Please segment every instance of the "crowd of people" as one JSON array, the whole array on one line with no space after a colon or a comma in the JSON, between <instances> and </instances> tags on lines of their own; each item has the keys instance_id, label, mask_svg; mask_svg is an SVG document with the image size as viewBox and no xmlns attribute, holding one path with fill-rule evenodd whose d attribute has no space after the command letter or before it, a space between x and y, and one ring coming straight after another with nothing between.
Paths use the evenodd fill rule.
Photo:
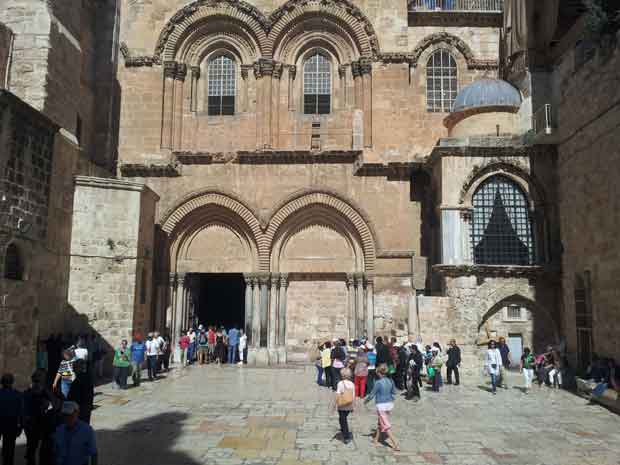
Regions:
<instances>
[{"instance_id":1,"label":"crowd of people","mask_svg":"<svg viewBox=\"0 0 620 465\"><path fill-rule=\"evenodd\" d=\"M242 365L247 363L247 336L243 329L234 326L228 330L223 326L210 326L206 327L201 324L197 326L181 332L179 340L179 358L182 366L189 365L196 363L203 365L214 363L219 365L228 363Z\"/></svg>"}]
</instances>

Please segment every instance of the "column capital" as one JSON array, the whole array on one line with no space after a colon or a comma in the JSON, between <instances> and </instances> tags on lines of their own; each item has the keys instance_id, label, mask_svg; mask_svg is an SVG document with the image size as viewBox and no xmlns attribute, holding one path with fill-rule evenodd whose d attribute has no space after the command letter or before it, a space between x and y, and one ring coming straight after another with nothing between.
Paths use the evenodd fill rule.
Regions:
<instances>
[{"instance_id":1,"label":"column capital","mask_svg":"<svg viewBox=\"0 0 620 465\"><path fill-rule=\"evenodd\" d=\"M284 273L283 273L281 274L280 275L280 287L283 288L287 288L289 283L288 278L288 274Z\"/></svg>"},{"instance_id":2,"label":"column capital","mask_svg":"<svg viewBox=\"0 0 620 465\"><path fill-rule=\"evenodd\" d=\"M176 276L177 286L183 286L186 278L186 274L184 273L177 273Z\"/></svg>"},{"instance_id":3,"label":"column capital","mask_svg":"<svg viewBox=\"0 0 620 465\"><path fill-rule=\"evenodd\" d=\"M177 280L176 274L172 273L171 272L168 276L168 282L170 286L174 287L176 286Z\"/></svg>"},{"instance_id":4,"label":"column capital","mask_svg":"<svg viewBox=\"0 0 620 465\"><path fill-rule=\"evenodd\" d=\"M240 64L241 75L244 80L248 78L249 72L249 70L254 68L254 66L250 64L242 64L241 66Z\"/></svg>"},{"instance_id":5,"label":"column capital","mask_svg":"<svg viewBox=\"0 0 620 465\"><path fill-rule=\"evenodd\" d=\"M187 74L187 65L184 63L177 63L175 74L175 79L180 81L184 81Z\"/></svg>"},{"instance_id":6,"label":"column capital","mask_svg":"<svg viewBox=\"0 0 620 465\"><path fill-rule=\"evenodd\" d=\"M283 68L283 64L278 62L274 64L273 73L273 77L276 79L280 79L282 74Z\"/></svg>"},{"instance_id":7,"label":"column capital","mask_svg":"<svg viewBox=\"0 0 620 465\"><path fill-rule=\"evenodd\" d=\"M473 214L473 209L464 209L460 210L460 216L463 221L467 222L471 222Z\"/></svg>"},{"instance_id":8,"label":"column capital","mask_svg":"<svg viewBox=\"0 0 620 465\"><path fill-rule=\"evenodd\" d=\"M288 65L289 78L292 80L295 80L297 71L297 67L294 65Z\"/></svg>"},{"instance_id":9,"label":"column capital","mask_svg":"<svg viewBox=\"0 0 620 465\"><path fill-rule=\"evenodd\" d=\"M351 63L351 68L352 74L354 78L362 76L361 75L361 70L360 63L357 61L355 61Z\"/></svg>"},{"instance_id":10,"label":"column capital","mask_svg":"<svg viewBox=\"0 0 620 465\"><path fill-rule=\"evenodd\" d=\"M200 78L201 70L202 69L198 66L192 66L191 68L192 76L196 79Z\"/></svg>"},{"instance_id":11,"label":"column capital","mask_svg":"<svg viewBox=\"0 0 620 465\"><path fill-rule=\"evenodd\" d=\"M346 277L346 283L348 287L354 286L355 280L355 276L352 274L347 274Z\"/></svg>"},{"instance_id":12,"label":"column capital","mask_svg":"<svg viewBox=\"0 0 620 465\"><path fill-rule=\"evenodd\" d=\"M276 62L271 59L261 58L253 64L254 72L257 79L265 76L269 76L273 75Z\"/></svg>"},{"instance_id":13,"label":"column capital","mask_svg":"<svg viewBox=\"0 0 620 465\"><path fill-rule=\"evenodd\" d=\"M164 77L167 78L174 78L176 74L176 72L177 62L173 61L165 61L163 65L163 69Z\"/></svg>"},{"instance_id":14,"label":"column capital","mask_svg":"<svg viewBox=\"0 0 620 465\"><path fill-rule=\"evenodd\" d=\"M345 65L341 65L338 67L339 77L342 79L346 77L346 67Z\"/></svg>"},{"instance_id":15,"label":"column capital","mask_svg":"<svg viewBox=\"0 0 620 465\"><path fill-rule=\"evenodd\" d=\"M271 278L270 274L262 274L258 276L258 280L261 285L269 285L271 280Z\"/></svg>"},{"instance_id":16,"label":"column capital","mask_svg":"<svg viewBox=\"0 0 620 465\"><path fill-rule=\"evenodd\" d=\"M360 70L360 71L362 75L371 74L372 72L372 60L368 58L360 58L359 62Z\"/></svg>"}]
</instances>

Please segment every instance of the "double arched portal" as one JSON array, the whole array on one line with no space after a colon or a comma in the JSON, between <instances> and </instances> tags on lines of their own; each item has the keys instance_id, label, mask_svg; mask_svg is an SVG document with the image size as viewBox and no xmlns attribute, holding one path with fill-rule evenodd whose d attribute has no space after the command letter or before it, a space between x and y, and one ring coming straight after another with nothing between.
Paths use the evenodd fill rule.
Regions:
<instances>
[{"instance_id":1,"label":"double arched portal","mask_svg":"<svg viewBox=\"0 0 620 465\"><path fill-rule=\"evenodd\" d=\"M270 363L281 362L296 349L301 349L301 354L317 338L373 336L373 275L376 253L374 233L366 216L348 200L334 193L322 191L304 191L292 195L261 217L255 208L235 195L214 190L189 195L162 217L161 227L167 235L169 266L168 291L159 293L162 311L166 312L166 325L174 336L196 318L195 285L193 281L197 274L235 274L245 279L245 294L244 323L254 355Z\"/></svg>"}]
</instances>

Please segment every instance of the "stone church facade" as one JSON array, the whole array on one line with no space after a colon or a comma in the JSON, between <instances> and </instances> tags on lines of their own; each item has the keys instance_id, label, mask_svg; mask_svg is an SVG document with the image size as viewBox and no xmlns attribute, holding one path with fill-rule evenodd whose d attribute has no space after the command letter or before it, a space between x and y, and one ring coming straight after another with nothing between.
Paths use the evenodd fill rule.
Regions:
<instances>
[{"instance_id":1,"label":"stone church facade","mask_svg":"<svg viewBox=\"0 0 620 465\"><path fill-rule=\"evenodd\" d=\"M474 368L488 339L506 336L517 350L526 346L539 350L566 337L560 220L557 144L532 127L533 115L550 94L546 82L523 58L531 50L511 38L516 2L400 0L257 0L133 1L108 4L109 27L92 32L83 12L81 51L96 49L91 42L113 44L112 64L95 52L95 69L112 69L112 85L94 92L90 99L85 141L77 144L93 167L63 171L76 187L71 192L70 232L60 241L70 249L63 290L67 297L55 314L75 332L95 330L112 346L124 337L153 330L168 332L173 338L197 319L209 319L203 280L213 276L235 276L240 282L241 324L249 334L251 363L272 364L308 361L316 345L325 339L388 336L428 343L456 338L463 347L467 367ZM76 127L51 112L51 123L76 133ZM39 336L64 327L50 319ZM15 92L29 103L27 88ZM48 106L32 105L47 115Z\"/></svg>"}]
</instances>

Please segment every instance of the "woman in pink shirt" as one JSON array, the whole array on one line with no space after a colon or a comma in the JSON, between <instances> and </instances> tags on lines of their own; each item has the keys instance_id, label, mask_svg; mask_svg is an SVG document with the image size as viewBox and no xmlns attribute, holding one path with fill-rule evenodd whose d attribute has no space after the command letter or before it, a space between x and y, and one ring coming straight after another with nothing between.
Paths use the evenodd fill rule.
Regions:
<instances>
[{"instance_id":1,"label":"woman in pink shirt","mask_svg":"<svg viewBox=\"0 0 620 465\"><path fill-rule=\"evenodd\" d=\"M190 343L190 339L188 335L184 332L181 332L181 336L179 341L180 351L180 358L181 366L185 367L187 360L187 353Z\"/></svg>"}]
</instances>

